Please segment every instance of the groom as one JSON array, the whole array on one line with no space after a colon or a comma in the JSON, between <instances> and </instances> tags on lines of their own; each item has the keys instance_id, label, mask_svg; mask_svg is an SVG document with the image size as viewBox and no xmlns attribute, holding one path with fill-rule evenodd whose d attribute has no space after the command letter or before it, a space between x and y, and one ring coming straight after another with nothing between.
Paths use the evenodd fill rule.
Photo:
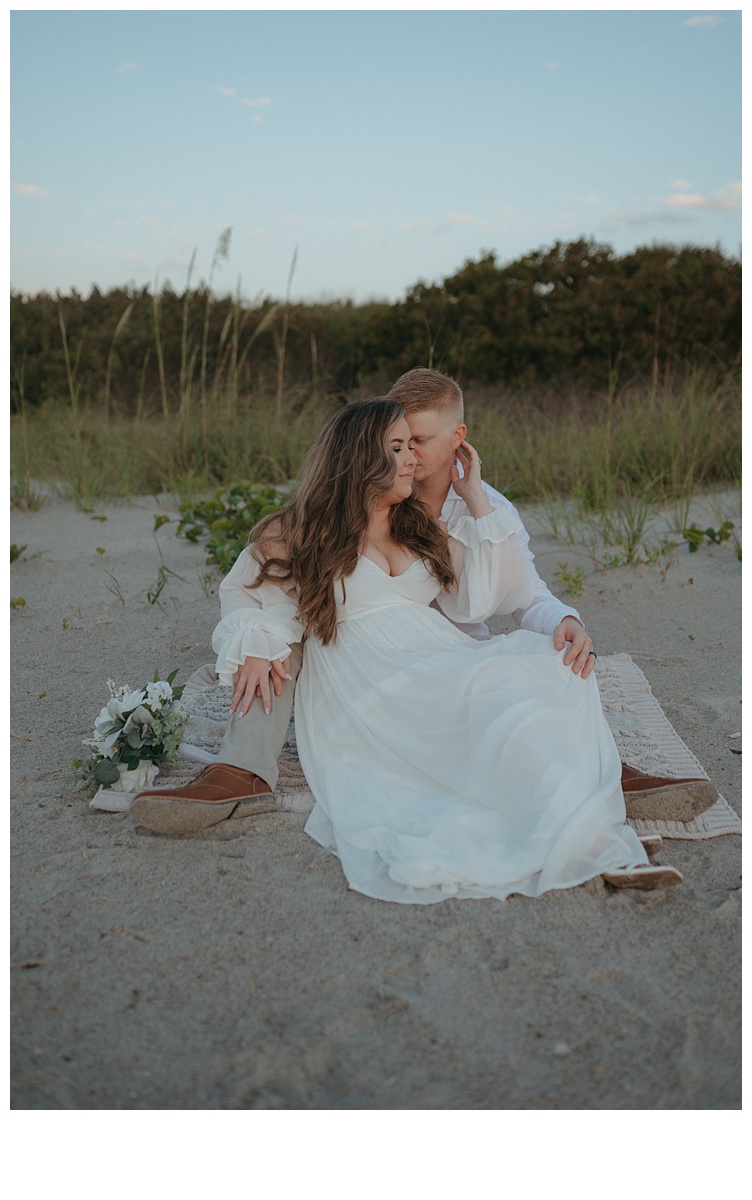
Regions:
<instances>
[{"instance_id":1,"label":"groom","mask_svg":"<svg viewBox=\"0 0 752 1200\"><path fill-rule=\"evenodd\" d=\"M245 715L240 705L232 712L216 763L204 768L193 782L174 789L158 789L139 793L130 806L136 822L163 833L193 833L225 819L277 810L273 795L278 778L278 758L286 737L292 709L295 683L302 661L302 646L297 643L288 659L270 663L269 674L257 692L260 703L253 702ZM401 376L388 394L404 408L417 464L414 478L417 494L437 519L446 522L465 511L461 480L452 486L453 468L467 457L463 448L466 435L462 392L454 380L432 369L416 368ZM536 571L525 528L516 535L533 577L534 595L530 605L511 614L518 627L552 637L555 648L564 652L563 662L584 680L592 673L596 659L592 641L575 609L555 598ZM670 779L647 776L623 764L622 785L629 812L631 806L636 815L666 820L688 820L714 803L718 792L706 779ZM226 579L220 586L222 613L250 602L243 586ZM506 498L484 482L483 487L492 506L515 509ZM459 627L478 640L491 636L485 624Z\"/></svg>"}]
</instances>

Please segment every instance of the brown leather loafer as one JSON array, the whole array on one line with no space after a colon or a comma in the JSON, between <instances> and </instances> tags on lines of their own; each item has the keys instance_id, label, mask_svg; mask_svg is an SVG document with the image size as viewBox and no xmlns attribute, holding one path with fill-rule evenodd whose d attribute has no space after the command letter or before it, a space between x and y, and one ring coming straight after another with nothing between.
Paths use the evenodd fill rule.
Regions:
<instances>
[{"instance_id":1,"label":"brown leather loafer","mask_svg":"<svg viewBox=\"0 0 752 1200\"><path fill-rule=\"evenodd\" d=\"M624 888L632 888L644 890L662 889L678 885L683 881L683 876L677 869L667 866L651 866L638 867L633 870L622 868L603 873L603 879L613 887Z\"/></svg>"},{"instance_id":2,"label":"brown leather loafer","mask_svg":"<svg viewBox=\"0 0 752 1200\"><path fill-rule=\"evenodd\" d=\"M648 775L632 767L622 764L622 789L624 796L627 816L633 819L675 821L687 822L710 808L718 800L718 790L711 781L701 778L679 778Z\"/></svg>"},{"instance_id":3,"label":"brown leather loafer","mask_svg":"<svg viewBox=\"0 0 752 1200\"><path fill-rule=\"evenodd\" d=\"M173 789L153 789L140 792L132 799L129 810L136 823L157 832L179 835L199 832L226 819L252 816L278 810L268 783L252 772L221 762L205 767L192 782Z\"/></svg>"}]
</instances>

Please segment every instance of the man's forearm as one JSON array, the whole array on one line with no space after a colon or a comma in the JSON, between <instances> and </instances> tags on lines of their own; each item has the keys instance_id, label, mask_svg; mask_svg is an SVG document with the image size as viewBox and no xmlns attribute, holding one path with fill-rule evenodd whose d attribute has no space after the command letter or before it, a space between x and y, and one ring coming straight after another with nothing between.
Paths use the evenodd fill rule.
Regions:
<instances>
[{"instance_id":1,"label":"man's forearm","mask_svg":"<svg viewBox=\"0 0 752 1200\"><path fill-rule=\"evenodd\" d=\"M571 617L583 624L581 618L576 609L567 606L547 590L544 585L543 589L536 593L530 605L526 608L516 610L512 615L517 627L533 632L551 635L559 624L567 617Z\"/></svg>"}]
</instances>

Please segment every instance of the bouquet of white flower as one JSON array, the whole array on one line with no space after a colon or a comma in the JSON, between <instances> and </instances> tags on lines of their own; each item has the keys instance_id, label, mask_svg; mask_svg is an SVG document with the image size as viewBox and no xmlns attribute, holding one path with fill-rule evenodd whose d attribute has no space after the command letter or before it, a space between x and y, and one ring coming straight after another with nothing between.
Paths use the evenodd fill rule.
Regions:
<instances>
[{"instance_id":1,"label":"bouquet of white flower","mask_svg":"<svg viewBox=\"0 0 752 1200\"><path fill-rule=\"evenodd\" d=\"M105 787L124 786L121 782L125 773L139 771L139 764L145 764L144 784L149 784L158 771L158 764L175 759L189 719L179 708L177 703L183 691L183 686L173 688L172 684L177 674L177 670L161 681L156 674L153 681L136 690L124 686L118 687L108 679L110 699L95 720L93 737L85 739L83 743L92 753L88 759L75 761L71 763L89 783Z\"/></svg>"}]
</instances>

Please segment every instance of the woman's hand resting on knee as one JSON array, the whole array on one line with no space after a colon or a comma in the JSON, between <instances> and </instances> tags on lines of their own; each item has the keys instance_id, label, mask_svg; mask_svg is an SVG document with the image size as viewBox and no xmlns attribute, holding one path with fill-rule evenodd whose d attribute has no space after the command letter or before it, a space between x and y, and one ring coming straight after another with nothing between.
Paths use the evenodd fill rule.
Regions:
<instances>
[{"instance_id":1,"label":"woman's hand resting on knee","mask_svg":"<svg viewBox=\"0 0 752 1200\"><path fill-rule=\"evenodd\" d=\"M271 688L276 696L280 696L284 682L293 679L289 673L290 658L271 661L256 657L247 657L235 674L230 713L235 713L237 709L241 718L247 714L255 697L261 698L266 714L271 713Z\"/></svg>"}]
</instances>

